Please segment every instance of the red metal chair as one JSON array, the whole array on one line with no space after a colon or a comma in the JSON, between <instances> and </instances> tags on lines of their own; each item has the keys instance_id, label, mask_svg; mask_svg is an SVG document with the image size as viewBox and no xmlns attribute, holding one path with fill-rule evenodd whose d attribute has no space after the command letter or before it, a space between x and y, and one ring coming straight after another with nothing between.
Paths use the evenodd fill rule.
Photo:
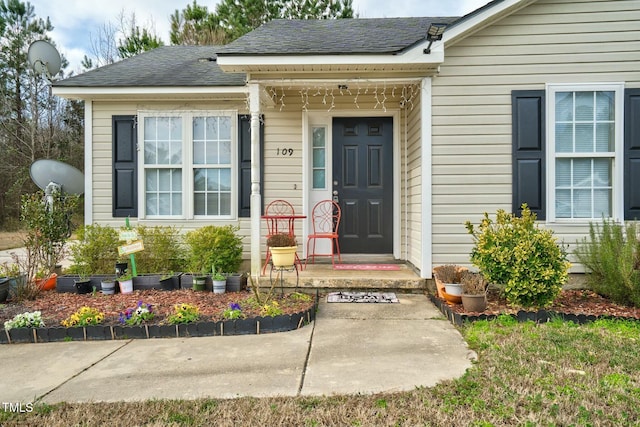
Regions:
<instances>
[{"instance_id":1,"label":"red metal chair","mask_svg":"<svg viewBox=\"0 0 640 427\"><path fill-rule=\"evenodd\" d=\"M267 239L271 236L280 233L288 233L295 237L294 222L290 217L296 214L292 204L285 200L279 199L271 202L266 206L265 211L267 226ZM261 273L264 275L272 253L267 245L266 259ZM301 263L296 252L296 261L300 266ZM281 215L284 218L276 218Z\"/></svg>"},{"instance_id":2,"label":"red metal chair","mask_svg":"<svg viewBox=\"0 0 640 427\"><path fill-rule=\"evenodd\" d=\"M331 256L332 264L334 266L334 242L338 257L340 263L341 261L340 250L338 240L338 232L341 216L341 210L339 204L331 200L324 200L317 203L312 210L311 220L313 228L313 232L308 235L307 244L307 256L305 266L311 256L313 264L315 261L315 256ZM316 254L316 239L329 239L331 244L331 253L327 254ZM311 240L313 240L313 252L308 251Z\"/></svg>"}]
</instances>

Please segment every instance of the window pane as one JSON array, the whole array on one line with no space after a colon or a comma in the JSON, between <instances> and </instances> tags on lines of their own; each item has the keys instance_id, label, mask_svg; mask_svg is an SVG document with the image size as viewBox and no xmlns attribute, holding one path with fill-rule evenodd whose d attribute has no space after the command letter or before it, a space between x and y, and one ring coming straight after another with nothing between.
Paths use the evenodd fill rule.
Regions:
<instances>
[{"instance_id":1,"label":"window pane","mask_svg":"<svg viewBox=\"0 0 640 427\"><path fill-rule=\"evenodd\" d=\"M163 191L167 191L171 189L171 170L169 169L160 169L158 170L159 180L159 190Z\"/></svg>"},{"instance_id":2,"label":"window pane","mask_svg":"<svg viewBox=\"0 0 640 427\"><path fill-rule=\"evenodd\" d=\"M230 164L231 162L231 142L229 141L221 141L220 144L219 163L222 164Z\"/></svg>"},{"instance_id":3,"label":"window pane","mask_svg":"<svg viewBox=\"0 0 640 427\"><path fill-rule=\"evenodd\" d=\"M316 189L324 189L325 187L325 170L321 169L322 170L314 170L313 173L313 188Z\"/></svg>"},{"instance_id":4,"label":"window pane","mask_svg":"<svg viewBox=\"0 0 640 427\"><path fill-rule=\"evenodd\" d=\"M577 123L576 126L576 152L594 152L594 142L593 123L585 124Z\"/></svg>"},{"instance_id":5,"label":"window pane","mask_svg":"<svg viewBox=\"0 0 640 427\"><path fill-rule=\"evenodd\" d=\"M169 164L169 158L170 160L169 151L169 141L158 141L157 144L157 155L156 162L154 163L161 164Z\"/></svg>"},{"instance_id":6,"label":"window pane","mask_svg":"<svg viewBox=\"0 0 640 427\"><path fill-rule=\"evenodd\" d=\"M594 167L594 179L593 177L595 187L610 187L612 184L612 159L593 159Z\"/></svg>"},{"instance_id":7,"label":"window pane","mask_svg":"<svg viewBox=\"0 0 640 427\"><path fill-rule=\"evenodd\" d=\"M194 139L193 156L193 163L196 164L205 164L205 142L203 141L195 141Z\"/></svg>"},{"instance_id":8,"label":"window pane","mask_svg":"<svg viewBox=\"0 0 640 427\"><path fill-rule=\"evenodd\" d=\"M157 170L155 169L149 169L146 173L146 190L149 191L154 191L158 189L157 184Z\"/></svg>"},{"instance_id":9,"label":"window pane","mask_svg":"<svg viewBox=\"0 0 640 427\"><path fill-rule=\"evenodd\" d=\"M596 120L601 121L615 121L615 109L614 102L615 96L614 92L610 91L604 92L596 92Z\"/></svg>"},{"instance_id":10,"label":"window pane","mask_svg":"<svg viewBox=\"0 0 640 427\"><path fill-rule=\"evenodd\" d=\"M219 174L220 190L223 191L231 191L231 170L229 169L221 169L219 170Z\"/></svg>"},{"instance_id":11,"label":"window pane","mask_svg":"<svg viewBox=\"0 0 640 427\"><path fill-rule=\"evenodd\" d=\"M218 203L219 197L217 193L210 193L206 195L207 205L207 214L210 215L220 215L219 209L219 205Z\"/></svg>"},{"instance_id":12,"label":"window pane","mask_svg":"<svg viewBox=\"0 0 640 427\"><path fill-rule=\"evenodd\" d=\"M313 167L316 168L324 168L325 166L325 150L323 149L314 149L313 152Z\"/></svg>"},{"instance_id":13,"label":"window pane","mask_svg":"<svg viewBox=\"0 0 640 427\"><path fill-rule=\"evenodd\" d=\"M170 193L164 193L164 192L158 194L158 209L159 215L170 215L171 213L171 198Z\"/></svg>"},{"instance_id":14,"label":"window pane","mask_svg":"<svg viewBox=\"0 0 640 427\"><path fill-rule=\"evenodd\" d=\"M600 218L604 217L607 218L612 216L612 203L611 190L604 190L600 189L598 190L594 190L594 218Z\"/></svg>"},{"instance_id":15,"label":"window pane","mask_svg":"<svg viewBox=\"0 0 640 427\"><path fill-rule=\"evenodd\" d=\"M556 112L555 116L556 121L573 121L573 92L557 92L556 95L555 104Z\"/></svg>"},{"instance_id":16,"label":"window pane","mask_svg":"<svg viewBox=\"0 0 640 427\"><path fill-rule=\"evenodd\" d=\"M556 152L573 152L573 124L556 123Z\"/></svg>"},{"instance_id":17,"label":"window pane","mask_svg":"<svg viewBox=\"0 0 640 427\"><path fill-rule=\"evenodd\" d=\"M231 117L227 116L220 116L219 119L219 133L218 138L220 139L227 140L231 140Z\"/></svg>"},{"instance_id":18,"label":"window pane","mask_svg":"<svg viewBox=\"0 0 640 427\"><path fill-rule=\"evenodd\" d=\"M571 159L556 159L556 187L571 187Z\"/></svg>"},{"instance_id":19,"label":"window pane","mask_svg":"<svg viewBox=\"0 0 640 427\"><path fill-rule=\"evenodd\" d=\"M559 218L571 218L571 190L556 190L556 216Z\"/></svg>"},{"instance_id":20,"label":"window pane","mask_svg":"<svg viewBox=\"0 0 640 427\"><path fill-rule=\"evenodd\" d=\"M205 144L206 148L206 152L205 159L204 163L209 164L219 164L218 142L209 140Z\"/></svg>"},{"instance_id":21,"label":"window pane","mask_svg":"<svg viewBox=\"0 0 640 427\"><path fill-rule=\"evenodd\" d=\"M146 194L146 198L145 203L146 208L145 211L146 215L157 215L157 209L158 199L156 193L151 193L153 194Z\"/></svg>"},{"instance_id":22,"label":"window pane","mask_svg":"<svg viewBox=\"0 0 640 427\"><path fill-rule=\"evenodd\" d=\"M182 170L180 169L172 169L172 189L175 193L177 191L181 192L182 190Z\"/></svg>"},{"instance_id":23,"label":"window pane","mask_svg":"<svg viewBox=\"0 0 640 427\"><path fill-rule=\"evenodd\" d=\"M206 189L209 191L213 191L217 192L219 189L219 171L214 169L207 169L206 172L207 180L207 184Z\"/></svg>"},{"instance_id":24,"label":"window pane","mask_svg":"<svg viewBox=\"0 0 640 427\"><path fill-rule=\"evenodd\" d=\"M205 194L201 193L194 195L194 214L197 215L206 215L206 213Z\"/></svg>"},{"instance_id":25,"label":"window pane","mask_svg":"<svg viewBox=\"0 0 640 427\"><path fill-rule=\"evenodd\" d=\"M205 129L204 118L202 117L195 117L193 120L193 137L194 141L200 141L204 140L205 136Z\"/></svg>"},{"instance_id":26,"label":"window pane","mask_svg":"<svg viewBox=\"0 0 640 427\"><path fill-rule=\"evenodd\" d=\"M172 215L182 215L182 193L175 193L175 192L171 194Z\"/></svg>"},{"instance_id":27,"label":"window pane","mask_svg":"<svg viewBox=\"0 0 640 427\"><path fill-rule=\"evenodd\" d=\"M573 187L583 187L591 188L592 184L591 165L591 159L573 159Z\"/></svg>"},{"instance_id":28,"label":"window pane","mask_svg":"<svg viewBox=\"0 0 640 427\"><path fill-rule=\"evenodd\" d=\"M231 213L231 194L229 193L221 193L220 196L220 215L230 215Z\"/></svg>"},{"instance_id":29,"label":"window pane","mask_svg":"<svg viewBox=\"0 0 640 427\"><path fill-rule=\"evenodd\" d=\"M614 152L614 123L596 123L596 152Z\"/></svg>"},{"instance_id":30,"label":"window pane","mask_svg":"<svg viewBox=\"0 0 640 427\"><path fill-rule=\"evenodd\" d=\"M171 117L170 120L170 139L174 141L182 141L182 118L180 117Z\"/></svg>"},{"instance_id":31,"label":"window pane","mask_svg":"<svg viewBox=\"0 0 640 427\"><path fill-rule=\"evenodd\" d=\"M576 108L575 115L575 121L594 121L594 92L576 92L575 99Z\"/></svg>"},{"instance_id":32,"label":"window pane","mask_svg":"<svg viewBox=\"0 0 640 427\"><path fill-rule=\"evenodd\" d=\"M144 146L144 163L147 164L156 164L157 162L156 149L155 143L145 141Z\"/></svg>"},{"instance_id":33,"label":"window pane","mask_svg":"<svg viewBox=\"0 0 640 427\"><path fill-rule=\"evenodd\" d=\"M574 190L573 195L573 218L592 218L591 199L591 190Z\"/></svg>"},{"instance_id":34,"label":"window pane","mask_svg":"<svg viewBox=\"0 0 640 427\"><path fill-rule=\"evenodd\" d=\"M326 131L324 127L314 127L313 130L313 147L316 148L316 147L323 148L325 147L325 133Z\"/></svg>"},{"instance_id":35,"label":"window pane","mask_svg":"<svg viewBox=\"0 0 640 427\"><path fill-rule=\"evenodd\" d=\"M205 117L206 125L206 135L205 139L210 140L215 140L219 139L218 128L218 122L217 117L207 117L206 119Z\"/></svg>"}]
</instances>

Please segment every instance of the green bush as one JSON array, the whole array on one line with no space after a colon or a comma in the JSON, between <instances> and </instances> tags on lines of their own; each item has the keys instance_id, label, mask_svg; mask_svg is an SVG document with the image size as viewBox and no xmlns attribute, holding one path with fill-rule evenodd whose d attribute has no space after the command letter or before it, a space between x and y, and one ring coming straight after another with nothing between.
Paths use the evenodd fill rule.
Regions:
<instances>
[{"instance_id":1,"label":"green bush","mask_svg":"<svg viewBox=\"0 0 640 427\"><path fill-rule=\"evenodd\" d=\"M137 226L138 237L144 242L144 250L135 254L137 273L160 273L172 271L182 271L186 268L184 257L184 249L181 243L181 238L179 230L175 227L171 226L157 226L153 227Z\"/></svg>"},{"instance_id":2,"label":"green bush","mask_svg":"<svg viewBox=\"0 0 640 427\"><path fill-rule=\"evenodd\" d=\"M640 306L640 243L638 239L638 228L636 223L630 223L625 226L617 224L611 220L604 219L601 225L590 223L589 239L585 238L578 244L575 254L578 261L586 267L589 273L587 277L589 287L597 293L605 296L619 303Z\"/></svg>"},{"instance_id":3,"label":"green bush","mask_svg":"<svg viewBox=\"0 0 640 427\"><path fill-rule=\"evenodd\" d=\"M474 244L471 254L471 260L488 281L502 287L503 292L509 304L524 306L548 306L557 297L568 277L569 263L564 249L558 245L552 231L540 228L535 224L536 216L527 206L523 204L521 218L501 210L497 211L495 223L486 212L480 224L476 229L468 220L466 224L467 231L473 236Z\"/></svg>"},{"instance_id":4,"label":"green bush","mask_svg":"<svg viewBox=\"0 0 640 427\"><path fill-rule=\"evenodd\" d=\"M188 249L188 263L190 271L196 273L211 271L213 266L215 266L215 271L220 271L226 273L232 273L237 272L242 262L242 239L236 234L240 227L235 227L231 225L223 226L219 226L210 225L186 233L185 239Z\"/></svg>"},{"instance_id":5,"label":"green bush","mask_svg":"<svg viewBox=\"0 0 640 427\"><path fill-rule=\"evenodd\" d=\"M114 274L115 263L118 259L117 247L123 243L118 240L118 232L113 228L109 226L102 226L98 224L86 225L77 230L77 242L69 247L74 263L69 269L69 273L74 274L79 274L85 276L96 274Z\"/></svg>"}]
</instances>

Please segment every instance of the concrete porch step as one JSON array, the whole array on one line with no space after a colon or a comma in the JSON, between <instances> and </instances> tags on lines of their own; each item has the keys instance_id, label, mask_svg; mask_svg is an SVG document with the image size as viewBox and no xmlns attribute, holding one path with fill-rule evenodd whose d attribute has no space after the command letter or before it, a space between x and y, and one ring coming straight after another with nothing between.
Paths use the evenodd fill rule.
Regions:
<instances>
[{"instance_id":1,"label":"concrete porch step","mask_svg":"<svg viewBox=\"0 0 640 427\"><path fill-rule=\"evenodd\" d=\"M299 271L299 278L297 286L303 290L346 290L350 289L373 290L400 290L408 292L421 292L426 290L426 279L421 278L411 267L404 264L397 264L401 269L392 271L378 270L336 270L330 264L310 264L303 270ZM270 280L270 268L268 267L265 275L260 277L260 287L269 286L272 279L277 287L281 287L279 273L274 270ZM282 288L296 288L296 272L294 270L282 272Z\"/></svg>"}]
</instances>

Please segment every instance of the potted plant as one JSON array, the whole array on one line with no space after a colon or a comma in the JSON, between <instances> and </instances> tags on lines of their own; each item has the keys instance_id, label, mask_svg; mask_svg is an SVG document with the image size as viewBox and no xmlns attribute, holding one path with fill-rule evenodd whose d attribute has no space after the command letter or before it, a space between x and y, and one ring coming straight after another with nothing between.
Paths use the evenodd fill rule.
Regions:
<instances>
[{"instance_id":1,"label":"potted plant","mask_svg":"<svg viewBox=\"0 0 640 427\"><path fill-rule=\"evenodd\" d=\"M460 304L461 302L462 286L460 282L462 272L466 270L464 267L448 264L450 265L444 265L434 268L434 271L438 288L438 293L440 297L451 303Z\"/></svg>"},{"instance_id":2,"label":"potted plant","mask_svg":"<svg viewBox=\"0 0 640 427\"><path fill-rule=\"evenodd\" d=\"M470 312L483 312L486 308L487 304L486 295L487 283L482 274L474 272L465 271L461 274L462 292L461 299L465 311Z\"/></svg>"},{"instance_id":3,"label":"potted plant","mask_svg":"<svg viewBox=\"0 0 640 427\"><path fill-rule=\"evenodd\" d=\"M79 268L78 271L79 277L74 282L75 287L78 294L87 294L92 292L93 288L91 284L91 280L90 280L88 272L86 268Z\"/></svg>"},{"instance_id":4,"label":"potted plant","mask_svg":"<svg viewBox=\"0 0 640 427\"><path fill-rule=\"evenodd\" d=\"M213 288L213 292L218 294L225 293L226 285L226 276L222 274L222 272L218 271L220 270L216 271L215 266L212 266L212 276Z\"/></svg>"},{"instance_id":5,"label":"potted plant","mask_svg":"<svg viewBox=\"0 0 640 427\"><path fill-rule=\"evenodd\" d=\"M126 273L118 277L118 281L121 293L124 294L132 293L133 291L133 279L131 274L130 273Z\"/></svg>"},{"instance_id":6,"label":"potted plant","mask_svg":"<svg viewBox=\"0 0 640 427\"><path fill-rule=\"evenodd\" d=\"M271 236L267 239L267 247L268 245L272 255L272 263L275 268L287 268L293 266L295 261L295 256L297 248L296 238L288 233L278 233Z\"/></svg>"},{"instance_id":7,"label":"potted plant","mask_svg":"<svg viewBox=\"0 0 640 427\"><path fill-rule=\"evenodd\" d=\"M107 277L102 279L101 280L101 285L102 293L106 295L111 295L115 294L115 279L111 277Z\"/></svg>"}]
</instances>

